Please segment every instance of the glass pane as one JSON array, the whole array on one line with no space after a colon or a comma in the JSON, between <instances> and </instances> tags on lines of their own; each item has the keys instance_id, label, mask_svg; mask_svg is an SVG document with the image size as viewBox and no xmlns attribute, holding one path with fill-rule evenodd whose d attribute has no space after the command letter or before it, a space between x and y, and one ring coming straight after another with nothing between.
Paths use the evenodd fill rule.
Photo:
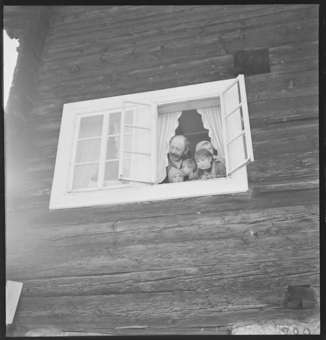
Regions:
<instances>
[{"instance_id":1,"label":"glass pane","mask_svg":"<svg viewBox=\"0 0 326 340\"><path fill-rule=\"evenodd\" d=\"M130 178L131 161L130 155L126 154L125 153L125 157L129 156L129 158L124 158L123 165L123 176L129 178Z\"/></svg>"},{"instance_id":2,"label":"glass pane","mask_svg":"<svg viewBox=\"0 0 326 340\"><path fill-rule=\"evenodd\" d=\"M80 165L76 165L74 169L74 173L72 189L74 190L78 189L91 188L96 188L97 186L98 174L98 163L94 164Z\"/></svg>"},{"instance_id":3,"label":"glass pane","mask_svg":"<svg viewBox=\"0 0 326 340\"><path fill-rule=\"evenodd\" d=\"M121 117L121 113L119 112L115 113L113 113L109 115L109 124L108 135L119 134L120 134Z\"/></svg>"},{"instance_id":4,"label":"glass pane","mask_svg":"<svg viewBox=\"0 0 326 340\"><path fill-rule=\"evenodd\" d=\"M151 108L149 105L145 105L135 104L134 110L126 110L125 119L125 124L130 125L140 126L143 127L150 128L151 124Z\"/></svg>"},{"instance_id":5,"label":"glass pane","mask_svg":"<svg viewBox=\"0 0 326 340\"><path fill-rule=\"evenodd\" d=\"M101 139L95 139L78 141L76 154L76 158L75 163L90 162L99 160Z\"/></svg>"},{"instance_id":6,"label":"glass pane","mask_svg":"<svg viewBox=\"0 0 326 340\"><path fill-rule=\"evenodd\" d=\"M128 183L130 182L124 181L122 181L118 180L119 161L113 161L111 162L106 162L105 167L104 186L105 187L114 186Z\"/></svg>"},{"instance_id":7,"label":"glass pane","mask_svg":"<svg viewBox=\"0 0 326 340\"><path fill-rule=\"evenodd\" d=\"M125 124L129 125L133 125L133 111L131 110L126 110L125 113Z\"/></svg>"},{"instance_id":8,"label":"glass pane","mask_svg":"<svg viewBox=\"0 0 326 340\"><path fill-rule=\"evenodd\" d=\"M130 133L126 134L124 136L124 150L131 150L132 146L132 134Z\"/></svg>"},{"instance_id":9,"label":"glass pane","mask_svg":"<svg viewBox=\"0 0 326 340\"><path fill-rule=\"evenodd\" d=\"M225 115L226 115L232 112L239 104L240 103L239 88L238 82L228 90L224 95L225 111Z\"/></svg>"},{"instance_id":10,"label":"glass pane","mask_svg":"<svg viewBox=\"0 0 326 340\"><path fill-rule=\"evenodd\" d=\"M111 137L107 138L107 149L106 158L107 160L119 158L119 147L120 137L118 136L116 137Z\"/></svg>"},{"instance_id":11,"label":"glass pane","mask_svg":"<svg viewBox=\"0 0 326 340\"><path fill-rule=\"evenodd\" d=\"M229 159L229 164L230 164L229 168L231 171L235 168L244 163L244 162L248 157L246 149L246 142L244 134L234 141L228 145L228 151L230 156Z\"/></svg>"},{"instance_id":12,"label":"glass pane","mask_svg":"<svg viewBox=\"0 0 326 340\"><path fill-rule=\"evenodd\" d=\"M119 162L117 159L117 161L107 162L105 164L105 171L104 180L116 180L117 182L118 178Z\"/></svg>"},{"instance_id":13,"label":"glass pane","mask_svg":"<svg viewBox=\"0 0 326 340\"><path fill-rule=\"evenodd\" d=\"M150 153L151 149L151 134L150 130L146 130L137 128L132 128L132 135L125 135L124 138L124 150L128 150L147 153Z\"/></svg>"},{"instance_id":14,"label":"glass pane","mask_svg":"<svg viewBox=\"0 0 326 340\"><path fill-rule=\"evenodd\" d=\"M87 117L81 118L80 123L79 135L78 137L79 139L84 138L92 137L101 136L103 119L103 115L96 115L98 116Z\"/></svg>"},{"instance_id":15,"label":"glass pane","mask_svg":"<svg viewBox=\"0 0 326 340\"><path fill-rule=\"evenodd\" d=\"M243 122L242 112L242 108L239 108L233 113L228 117L226 119L226 123L227 127L226 130L227 142L231 141L234 137L236 137L242 130L243 132L243 127L242 120Z\"/></svg>"},{"instance_id":16,"label":"glass pane","mask_svg":"<svg viewBox=\"0 0 326 340\"><path fill-rule=\"evenodd\" d=\"M150 156L146 155L132 154L124 153L124 161L123 176L125 177L129 177L133 179L143 181L150 182L151 169Z\"/></svg>"}]
</instances>

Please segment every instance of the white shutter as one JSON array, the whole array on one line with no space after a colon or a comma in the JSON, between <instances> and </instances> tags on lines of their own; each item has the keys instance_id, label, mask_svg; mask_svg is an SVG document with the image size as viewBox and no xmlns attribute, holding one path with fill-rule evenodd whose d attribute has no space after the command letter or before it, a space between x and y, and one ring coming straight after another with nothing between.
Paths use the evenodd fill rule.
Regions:
<instances>
[{"instance_id":1,"label":"white shutter","mask_svg":"<svg viewBox=\"0 0 326 340\"><path fill-rule=\"evenodd\" d=\"M157 140L156 131L157 106L151 103L144 103L129 101L124 101L123 106L121 126L121 137L119 155L119 180L136 182L154 184L157 176L156 151Z\"/></svg>"},{"instance_id":2,"label":"white shutter","mask_svg":"<svg viewBox=\"0 0 326 340\"><path fill-rule=\"evenodd\" d=\"M244 79L244 75L239 75L231 85L222 92L221 97L221 103L223 126L223 136L225 153L226 171L227 176L254 160L251 136L247 102Z\"/></svg>"}]
</instances>

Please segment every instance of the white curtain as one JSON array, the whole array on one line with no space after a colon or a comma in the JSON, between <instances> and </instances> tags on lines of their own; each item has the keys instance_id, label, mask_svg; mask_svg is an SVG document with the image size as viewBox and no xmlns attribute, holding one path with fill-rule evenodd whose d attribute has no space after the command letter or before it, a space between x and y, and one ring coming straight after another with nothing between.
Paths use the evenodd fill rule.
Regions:
<instances>
[{"instance_id":1,"label":"white curtain","mask_svg":"<svg viewBox=\"0 0 326 340\"><path fill-rule=\"evenodd\" d=\"M169 150L169 144L170 140L175 134L175 130L179 124L178 120L182 113L182 111L178 111L180 112L176 112L158 115L158 183L162 182L166 176L166 166L168 166L168 159L167 155Z\"/></svg>"},{"instance_id":2,"label":"white curtain","mask_svg":"<svg viewBox=\"0 0 326 340\"><path fill-rule=\"evenodd\" d=\"M197 109L197 113L201 114L204 128L208 129L209 133L208 133L211 140L213 147L218 151L218 157L224 159L225 157L223 141L223 130L222 125L221 108L216 106L214 107L199 109Z\"/></svg>"}]
</instances>

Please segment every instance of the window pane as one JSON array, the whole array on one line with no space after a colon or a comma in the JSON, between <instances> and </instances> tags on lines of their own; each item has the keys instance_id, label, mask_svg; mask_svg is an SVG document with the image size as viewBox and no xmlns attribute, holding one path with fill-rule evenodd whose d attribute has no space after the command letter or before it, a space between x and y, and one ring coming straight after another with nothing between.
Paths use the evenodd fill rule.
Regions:
<instances>
[{"instance_id":1,"label":"window pane","mask_svg":"<svg viewBox=\"0 0 326 340\"><path fill-rule=\"evenodd\" d=\"M113 113L109 115L109 124L108 135L119 134L120 134L121 117L121 113L119 112L115 113Z\"/></svg>"},{"instance_id":2,"label":"window pane","mask_svg":"<svg viewBox=\"0 0 326 340\"><path fill-rule=\"evenodd\" d=\"M132 128L132 135L125 135L124 144L124 150L141 152L150 153L151 149L151 134L150 130L141 129L137 128Z\"/></svg>"},{"instance_id":3,"label":"window pane","mask_svg":"<svg viewBox=\"0 0 326 340\"><path fill-rule=\"evenodd\" d=\"M130 178L131 161L130 155L126 154L125 153L125 157L130 157L128 158L124 158L123 163L123 176L129 178Z\"/></svg>"},{"instance_id":4,"label":"window pane","mask_svg":"<svg viewBox=\"0 0 326 340\"><path fill-rule=\"evenodd\" d=\"M77 165L76 165L74 169L74 173L72 189L74 190L79 189L90 188L94 187L95 189L97 185L98 171L98 164L96 163L97 164Z\"/></svg>"},{"instance_id":5,"label":"window pane","mask_svg":"<svg viewBox=\"0 0 326 340\"><path fill-rule=\"evenodd\" d=\"M126 134L124 136L124 150L131 150L132 146L132 134L130 133Z\"/></svg>"},{"instance_id":6,"label":"window pane","mask_svg":"<svg viewBox=\"0 0 326 340\"><path fill-rule=\"evenodd\" d=\"M114 186L128 183L130 183L126 181L122 181L118 180L119 161L113 161L111 162L106 162L105 167L104 187Z\"/></svg>"},{"instance_id":7,"label":"window pane","mask_svg":"<svg viewBox=\"0 0 326 340\"><path fill-rule=\"evenodd\" d=\"M107 160L119 158L119 147L120 137L118 136L116 137L111 137L107 138L107 149L106 158Z\"/></svg>"},{"instance_id":8,"label":"window pane","mask_svg":"<svg viewBox=\"0 0 326 340\"><path fill-rule=\"evenodd\" d=\"M127 177L139 180L144 181L150 182L151 170L150 156L146 155L134 154L124 153L124 158L123 177Z\"/></svg>"},{"instance_id":9,"label":"window pane","mask_svg":"<svg viewBox=\"0 0 326 340\"><path fill-rule=\"evenodd\" d=\"M248 157L246 149L246 143L245 136L243 135L238 138L228 145L228 151L230 156L229 159L230 169L231 171L235 168L242 164Z\"/></svg>"},{"instance_id":10,"label":"window pane","mask_svg":"<svg viewBox=\"0 0 326 340\"><path fill-rule=\"evenodd\" d=\"M85 138L92 137L101 136L102 129L103 115L99 115L97 116L87 117L81 118L80 123L79 135L78 138Z\"/></svg>"},{"instance_id":11,"label":"window pane","mask_svg":"<svg viewBox=\"0 0 326 340\"><path fill-rule=\"evenodd\" d=\"M230 113L239 105L240 101L239 91L239 87L238 83L235 83L227 92L226 91L224 95L225 101L224 99L225 105L225 113L226 115Z\"/></svg>"},{"instance_id":12,"label":"window pane","mask_svg":"<svg viewBox=\"0 0 326 340\"><path fill-rule=\"evenodd\" d=\"M226 119L227 126L231 128L226 128L227 142L232 140L235 137L242 131L243 131L243 125L242 108L240 108L238 109L228 117Z\"/></svg>"},{"instance_id":13,"label":"window pane","mask_svg":"<svg viewBox=\"0 0 326 340\"><path fill-rule=\"evenodd\" d=\"M75 163L98 161L99 159L101 139L97 138L98 139L87 140L83 140L78 142L77 147L76 158Z\"/></svg>"},{"instance_id":14,"label":"window pane","mask_svg":"<svg viewBox=\"0 0 326 340\"><path fill-rule=\"evenodd\" d=\"M126 110L125 113L125 124L130 125L134 124L133 123L133 111L131 110Z\"/></svg>"},{"instance_id":15,"label":"window pane","mask_svg":"<svg viewBox=\"0 0 326 340\"><path fill-rule=\"evenodd\" d=\"M134 110L126 110L125 117L125 124L139 126L149 128L151 127L151 107L148 105L143 105L137 104Z\"/></svg>"},{"instance_id":16,"label":"window pane","mask_svg":"<svg viewBox=\"0 0 326 340\"><path fill-rule=\"evenodd\" d=\"M114 161L110 162L106 162L105 167L105 171L104 180L116 180L117 182L118 178L119 162L120 161Z\"/></svg>"},{"instance_id":17,"label":"window pane","mask_svg":"<svg viewBox=\"0 0 326 340\"><path fill-rule=\"evenodd\" d=\"M125 125L132 125L134 124L133 117L133 111L127 110L125 113ZM130 127L126 126L124 127L124 131L125 135L127 132L127 134L132 132L132 129Z\"/></svg>"}]
</instances>

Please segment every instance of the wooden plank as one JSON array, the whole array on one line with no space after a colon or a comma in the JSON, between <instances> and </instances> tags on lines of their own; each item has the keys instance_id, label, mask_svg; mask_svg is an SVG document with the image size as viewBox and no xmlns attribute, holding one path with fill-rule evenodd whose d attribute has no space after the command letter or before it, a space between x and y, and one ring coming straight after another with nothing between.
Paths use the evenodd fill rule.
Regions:
<instances>
[{"instance_id":1,"label":"wooden plank","mask_svg":"<svg viewBox=\"0 0 326 340\"><path fill-rule=\"evenodd\" d=\"M270 74L246 78L246 85L249 103L251 102L270 99L297 97L318 94L318 69L314 68L310 70L306 70L283 74ZM139 74L132 73L124 73L112 86L122 94L148 91L156 89L175 87L188 84L204 82L216 80L219 71L202 72L200 68L190 67L192 65L179 65L178 67L172 66L158 72L153 73L153 70ZM43 87L38 91L40 95L45 96L49 99L54 99L57 95L69 102L84 99L82 100L92 99L110 96L106 90L107 82L107 77L103 76L87 80L88 87L80 80L75 80L71 79L67 84L63 82L54 94L53 89ZM71 92L71 88L78 89L78 99L73 99L74 93ZM224 74L220 76L224 78Z\"/></svg>"},{"instance_id":2,"label":"wooden plank","mask_svg":"<svg viewBox=\"0 0 326 340\"><path fill-rule=\"evenodd\" d=\"M82 226L56 225L55 229L28 228L28 236L18 231L7 233L8 251L12 276L18 267L20 278L53 277L72 275L91 275L96 267L96 274L138 271L166 268L177 268L192 265L200 266L217 263L229 264L240 261L244 263L259 261L303 258L308 257L318 257L318 205L307 208L297 207L298 211L288 208L284 212L281 208L268 210L265 216L258 212L230 211L224 214L214 213L180 215L167 218L160 217L144 219L116 221L108 225L93 223ZM26 249L21 249L17 259L17 249L11 245L18 244L23 236ZM31 272L30 268L35 263L40 263L40 257L43 263ZM254 236L255 231L259 237Z\"/></svg>"},{"instance_id":3,"label":"wooden plank","mask_svg":"<svg viewBox=\"0 0 326 340\"><path fill-rule=\"evenodd\" d=\"M184 6L169 6L125 6L121 7L117 6L87 6L87 12L90 14L100 9L114 23L117 21L126 21L134 23L137 22L139 16L143 16L146 20L154 18L158 19L154 16L159 14L159 18L166 16L173 16L174 12L178 17L198 15L203 13L207 15L207 6L200 5ZM208 8L212 10L214 9L218 12L214 15L229 15L241 13L243 17L249 17L254 10L256 16L258 11L282 11L296 9L300 8L300 5L286 5L280 6L270 5L266 6L258 5L242 5L241 7L233 5L221 6L215 5ZM85 20L85 7L77 6L65 6L65 9L59 7L54 14L53 26L59 26L63 23L67 25L76 25L75 21L79 22Z\"/></svg>"},{"instance_id":4,"label":"wooden plank","mask_svg":"<svg viewBox=\"0 0 326 340\"><path fill-rule=\"evenodd\" d=\"M286 260L279 262L268 261L255 263L231 263L227 265L205 265L198 267L186 267L138 272L105 274L96 276L48 278L39 280L35 279L24 281L24 288L23 297L85 296L93 295L125 294L178 291L207 291L218 288L220 296L227 296L232 292L226 287L237 281L237 286L247 290L246 294L236 289L231 294L239 298L244 296L248 299L254 299L258 303L271 303L275 305L280 304L285 297L286 286L296 282L313 285L319 284L318 263L314 258L299 261L291 260ZM265 294L271 286L275 287L273 294ZM257 286L261 288L258 294L256 290Z\"/></svg>"},{"instance_id":5,"label":"wooden plank","mask_svg":"<svg viewBox=\"0 0 326 340\"><path fill-rule=\"evenodd\" d=\"M233 207L241 206L244 210L253 208L258 209L264 209L267 207L276 207L300 205L305 205L312 202L317 205L319 201L318 190L303 190L304 194L284 190L281 196L279 193L257 194L251 191L248 193L242 193L234 195L227 195L176 200L170 200L166 202L157 202L130 204L117 206L84 208L82 210L78 209L69 209L53 211L49 211L48 206L49 196L31 197L29 191L20 197L20 203L10 207L6 206L7 217L12 219L12 213L16 216L26 216L26 214L34 217L31 221L32 225L65 224L77 224L81 225L94 222L98 223L138 217L139 218L146 218L150 216L181 215L185 213L199 213L209 211L226 211Z\"/></svg>"},{"instance_id":6,"label":"wooden plank","mask_svg":"<svg viewBox=\"0 0 326 340\"><path fill-rule=\"evenodd\" d=\"M269 99L261 101L248 102L250 119L251 130L273 128L277 129L281 128L284 123L297 119L298 120L306 118L307 120L311 119L313 120L319 117L319 104L318 106L319 99L317 94L293 98ZM296 122L291 122L290 124L294 124ZM277 126L273 125L274 122ZM269 127L266 125L269 124ZM289 123L285 124L289 125Z\"/></svg>"},{"instance_id":7,"label":"wooden plank","mask_svg":"<svg viewBox=\"0 0 326 340\"><path fill-rule=\"evenodd\" d=\"M312 123L310 119L307 124L306 121L291 122L275 125L269 128L252 130L252 137L255 156L255 161L252 165L257 161L265 159L273 159L276 161L283 156L286 156L293 160L298 158L298 154L305 154L309 155L309 152L317 153L319 148L318 137L319 126L316 121Z\"/></svg>"},{"instance_id":8,"label":"wooden plank","mask_svg":"<svg viewBox=\"0 0 326 340\"><path fill-rule=\"evenodd\" d=\"M112 55L113 50L112 45L112 40L111 38L110 47L110 52L107 59L108 61L113 60L115 60L114 56L114 54L112 59ZM183 52L184 47L183 45L184 43L180 45L180 42L176 42L176 45L174 45L178 48L181 48ZM98 56L100 54L98 53L94 53L97 51L94 51L94 46L92 45L91 49L92 53ZM123 50L119 51L116 51L120 54L119 59L121 58L121 53L122 55L126 52L123 52L127 49L124 48L124 51ZM127 54L131 53L138 54L138 52L137 52L132 49L133 50L129 50ZM171 50L171 48L167 45L164 50L167 51ZM155 45L157 48L157 42L158 40L156 36L155 41ZM121 39L119 39L118 42L118 46L121 46ZM61 50L60 52L60 56L62 56L64 55ZM184 38L184 37L181 37L182 41L186 40ZM193 42L194 41L193 37L191 37L191 41ZM148 54L149 53L145 53L145 58ZM145 52L147 52L148 49L145 48ZM104 55L101 57L105 59L105 56ZM101 47L103 46L102 42L101 44L100 43ZM65 51L67 51L67 48L65 48ZM191 52L190 54L188 53L187 55L191 55ZM74 41L74 45L76 44ZM51 54L52 55L53 55L52 51ZM77 53L79 54L81 53L79 52ZM75 56L76 54L76 53L74 54ZM144 58L144 56L141 57ZM275 21L275 16L274 19ZM267 46L270 47L272 46ZM79 49L80 51L80 46ZM94 61L93 64L94 66Z\"/></svg>"},{"instance_id":9,"label":"wooden plank","mask_svg":"<svg viewBox=\"0 0 326 340\"><path fill-rule=\"evenodd\" d=\"M270 182L266 181L252 184L252 189L256 192L260 193L269 192L283 192L287 190L301 190L314 189L312 188L318 189L320 184L319 178L308 178L308 179L297 181L299 180L290 180L286 179L285 181Z\"/></svg>"},{"instance_id":10,"label":"wooden plank","mask_svg":"<svg viewBox=\"0 0 326 340\"><path fill-rule=\"evenodd\" d=\"M127 41L131 38L138 43L138 38L141 37L143 42L144 37L164 36L168 36L168 40L189 33L193 36L206 36L210 34L222 31L241 30L245 27L254 29L265 26L274 26L283 23L307 20L318 17L318 10L317 6L285 7L286 8L262 6L256 11L249 11L246 16L243 11L239 8L235 15L228 15L225 11L221 11L221 6L201 6L194 9L192 13L184 13L176 11L172 13L145 16L144 13L140 14L141 18L141 25L137 13L130 14L132 17L125 19L118 17L107 19L105 12L91 11L90 14L85 16L82 21L66 26L62 25L54 29L51 41L51 48L56 46L58 47L75 42L89 40L96 34L96 38L99 39L98 33L103 36L109 35L111 39L118 38L125 46ZM84 35L80 36L80 29L86 30ZM70 33L68 37L65 33L68 29ZM173 33L173 37L167 35ZM185 11L192 11L186 8Z\"/></svg>"},{"instance_id":11,"label":"wooden plank","mask_svg":"<svg viewBox=\"0 0 326 340\"><path fill-rule=\"evenodd\" d=\"M274 159L269 159L259 160L251 164L248 173L248 177L250 182L270 180L279 181L277 180L296 179L296 180L303 179L315 179L319 178L319 152L309 152L307 153L300 153L291 159L285 155Z\"/></svg>"},{"instance_id":12,"label":"wooden plank","mask_svg":"<svg viewBox=\"0 0 326 340\"><path fill-rule=\"evenodd\" d=\"M18 321L30 328L55 327L61 330L71 330L93 332L99 332L105 330L114 331L114 328L128 325L137 326L147 326L146 330L160 328L166 331L170 329L191 328L195 333L195 328L223 326L230 326L239 321L248 322L275 319L279 320L294 319L306 322L312 318L319 316L319 309L301 310L291 310L278 307L266 307L262 305L244 305L231 308L224 306L209 308L203 293L181 295L177 294L156 294L134 296L131 304L127 295L115 297L110 296L68 297L22 299L22 305ZM211 300L213 304L219 301ZM85 319L91 321L85 324Z\"/></svg>"},{"instance_id":13,"label":"wooden plank","mask_svg":"<svg viewBox=\"0 0 326 340\"><path fill-rule=\"evenodd\" d=\"M119 66L126 64L130 65L130 60L137 60L138 69L142 69L148 63L154 63L153 67L161 66L163 61L167 64L184 62L195 60L206 55L206 59L225 55L225 49L216 44L215 40L211 43L204 39L192 39L188 43L182 36L182 43L176 42L175 46L165 45L157 45L157 38L154 45L149 48L134 47L114 52L111 46L110 51L107 55L101 54L93 52L93 57L89 56L81 57L79 52L77 55L78 59L76 59L76 53L72 54L75 59L75 64L77 61L83 71L79 77L85 77L90 72L103 72L103 65L107 68L114 65ZM44 71L40 73L40 82L43 77L49 76L52 67L62 68L62 63L58 64L59 60L55 63L46 63ZM300 49L296 53L289 56L290 61L296 60L301 54ZM279 60L285 64L283 68L287 69L293 64L287 62L285 54L285 60ZM317 51L314 47L314 59L317 59ZM309 58L304 58L309 66ZM68 75L62 72L62 76L68 76ZM79 76L76 73L74 77ZM198 48L195 47L197 43ZM132 64L133 68L135 63ZM101 73L96 73L96 75Z\"/></svg>"}]
</instances>

